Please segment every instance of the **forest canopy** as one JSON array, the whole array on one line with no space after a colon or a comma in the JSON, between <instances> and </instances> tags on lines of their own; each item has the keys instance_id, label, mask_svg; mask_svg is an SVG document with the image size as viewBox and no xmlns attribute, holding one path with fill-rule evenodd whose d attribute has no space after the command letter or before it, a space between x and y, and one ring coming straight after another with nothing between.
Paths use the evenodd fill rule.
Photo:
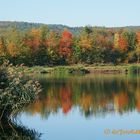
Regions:
<instances>
[{"instance_id":1,"label":"forest canopy","mask_svg":"<svg viewBox=\"0 0 140 140\"><path fill-rule=\"evenodd\" d=\"M77 27L73 28L65 26L59 25L50 25L30 23L6 22L0 22L0 63L3 63L4 60L8 60L12 63L16 65L17 64L24 64L28 66L41 65L46 65L50 66L59 65L68 65L81 63L84 64L109 63L113 64L130 63L140 63L140 28L138 27L111 28L85 26L87 27Z\"/></svg>"}]
</instances>

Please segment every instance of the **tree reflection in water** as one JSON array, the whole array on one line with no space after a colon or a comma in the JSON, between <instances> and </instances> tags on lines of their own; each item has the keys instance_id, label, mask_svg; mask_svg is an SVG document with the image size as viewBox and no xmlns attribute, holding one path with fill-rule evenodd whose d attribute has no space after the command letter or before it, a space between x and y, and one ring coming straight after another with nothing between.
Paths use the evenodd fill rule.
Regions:
<instances>
[{"instance_id":1,"label":"tree reflection in water","mask_svg":"<svg viewBox=\"0 0 140 140\"><path fill-rule=\"evenodd\" d=\"M86 117L90 117L94 116L95 117L104 116L109 113L117 113L121 115L135 110L136 109L139 113L140 109L140 80L139 76L135 77L127 76L126 75L120 76L116 75L114 76L110 75L100 76L94 76L86 75L88 76L70 77L44 77L38 77L44 88L44 90L39 99L34 103L29 105L24 111L32 115L38 113L42 115L42 117L47 118L50 114L55 113L56 113L61 109L64 114L68 114L71 110L73 108L79 108L80 112Z\"/></svg>"}]
</instances>

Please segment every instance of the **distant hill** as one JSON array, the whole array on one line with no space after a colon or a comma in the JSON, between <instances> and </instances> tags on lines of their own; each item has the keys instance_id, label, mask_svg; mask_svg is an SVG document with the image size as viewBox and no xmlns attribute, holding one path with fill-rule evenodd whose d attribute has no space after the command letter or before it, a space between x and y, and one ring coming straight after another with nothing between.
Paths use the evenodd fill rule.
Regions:
<instances>
[{"instance_id":1,"label":"distant hill","mask_svg":"<svg viewBox=\"0 0 140 140\"><path fill-rule=\"evenodd\" d=\"M57 31L61 31L65 28L66 28L72 32L72 33L76 34L80 33L80 31L84 28L82 27L71 27L64 25L54 24L50 24L34 23L24 22L8 21L0 21L0 30L1 32L5 30L6 29L12 28L16 28L20 30L24 31L28 30L32 28L38 28L43 25L47 25L51 30ZM140 29L140 26L128 26L124 27L114 27L106 28L107 29L111 29L118 30L122 28L125 29L133 31L136 31ZM92 27L95 28L104 28L106 27Z\"/></svg>"},{"instance_id":2,"label":"distant hill","mask_svg":"<svg viewBox=\"0 0 140 140\"><path fill-rule=\"evenodd\" d=\"M72 32L73 33L79 33L82 29L82 27L70 27L63 25L53 24L49 24L35 23L23 22L19 22L13 21L15 22L9 21L0 21L0 29L5 30L3 29L16 28L23 31L28 30L32 28L39 28L41 26L46 25L50 28L49 29L56 31L61 31L66 28Z\"/></svg>"}]
</instances>

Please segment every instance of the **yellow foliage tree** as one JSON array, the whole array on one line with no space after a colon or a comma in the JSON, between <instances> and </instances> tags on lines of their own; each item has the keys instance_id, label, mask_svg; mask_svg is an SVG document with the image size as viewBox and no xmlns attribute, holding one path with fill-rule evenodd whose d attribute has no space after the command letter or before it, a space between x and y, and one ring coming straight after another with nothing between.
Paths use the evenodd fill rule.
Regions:
<instances>
[{"instance_id":1,"label":"yellow foliage tree","mask_svg":"<svg viewBox=\"0 0 140 140\"><path fill-rule=\"evenodd\" d=\"M19 50L17 46L12 42L11 41L8 45L7 50L9 55L13 57L15 57L19 55Z\"/></svg>"}]
</instances>

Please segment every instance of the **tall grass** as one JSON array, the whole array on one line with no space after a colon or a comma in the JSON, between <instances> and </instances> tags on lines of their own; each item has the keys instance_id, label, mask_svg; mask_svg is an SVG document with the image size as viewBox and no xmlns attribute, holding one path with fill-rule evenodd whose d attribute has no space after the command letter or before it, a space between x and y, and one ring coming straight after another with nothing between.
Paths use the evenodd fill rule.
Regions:
<instances>
[{"instance_id":1,"label":"tall grass","mask_svg":"<svg viewBox=\"0 0 140 140\"><path fill-rule=\"evenodd\" d=\"M0 120L4 117L10 117L16 113L23 107L29 103L32 102L36 99L38 94L41 90L41 88L40 84L36 81L35 82L31 80L25 80L24 75L22 72L19 72L15 69L18 69L19 65L18 67L14 67L7 62L6 62L0 66ZM20 67L22 67L21 65Z\"/></svg>"}]
</instances>

